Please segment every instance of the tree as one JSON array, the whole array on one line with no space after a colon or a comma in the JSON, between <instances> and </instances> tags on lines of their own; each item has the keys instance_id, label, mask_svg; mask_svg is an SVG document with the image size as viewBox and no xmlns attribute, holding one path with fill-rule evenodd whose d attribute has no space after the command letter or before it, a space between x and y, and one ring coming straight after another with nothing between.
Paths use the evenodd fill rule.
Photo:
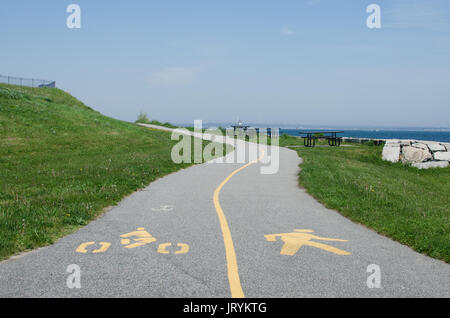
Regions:
<instances>
[{"instance_id":1,"label":"tree","mask_svg":"<svg viewBox=\"0 0 450 318\"><path fill-rule=\"evenodd\" d=\"M147 114L141 111L135 123L150 123L150 121L148 117L147 118Z\"/></svg>"}]
</instances>

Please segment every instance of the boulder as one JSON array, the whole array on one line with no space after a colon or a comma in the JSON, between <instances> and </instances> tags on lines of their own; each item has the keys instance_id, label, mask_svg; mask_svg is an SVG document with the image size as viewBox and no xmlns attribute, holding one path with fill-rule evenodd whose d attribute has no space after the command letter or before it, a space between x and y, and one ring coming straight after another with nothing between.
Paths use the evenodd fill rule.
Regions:
<instances>
[{"instance_id":1,"label":"boulder","mask_svg":"<svg viewBox=\"0 0 450 318\"><path fill-rule=\"evenodd\" d=\"M418 148L424 150L428 150L428 148L426 144L422 143L414 143L413 142L412 147Z\"/></svg>"},{"instance_id":2,"label":"boulder","mask_svg":"<svg viewBox=\"0 0 450 318\"><path fill-rule=\"evenodd\" d=\"M420 169L441 168L445 168L449 166L450 166L449 162L447 161L429 161L431 162L416 163L412 164L412 166L417 168Z\"/></svg>"},{"instance_id":3,"label":"boulder","mask_svg":"<svg viewBox=\"0 0 450 318\"><path fill-rule=\"evenodd\" d=\"M426 150L421 149L410 146L406 146L402 148L402 150L401 159L403 163L418 163L427 161L433 159L432 155L428 149Z\"/></svg>"},{"instance_id":4,"label":"boulder","mask_svg":"<svg viewBox=\"0 0 450 318\"><path fill-rule=\"evenodd\" d=\"M435 141L407 140L389 139L391 140L386 140L382 156L384 161L408 163L419 169L440 168L445 168L450 166L450 143L439 142Z\"/></svg>"},{"instance_id":5,"label":"boulder","mask_svg":"<svg viewBox=\"0 0 450 318\"><path fill-rule=\"evenodd\" d=\"M438 161L450 161L450 152L438 152L434 153L434 159Z\"/></svg>"},{"instance_id":6,"label":"boulder","mask_svg":"<svg viewBox=\"0 0 450 318\"><path fill-rule=\"evenodd\" d=\"M386 141L386 144L393 145L410 146L411 144L411 140L401 140L395 139L391 139Z\"/></svg>"},{"instance_id":7,"label":"boulder","mask_svg":"<svg viewBox=\"0 0 450 318\"><path fill-rule=\"evenodd\" d=\"M446 147L446 150L450 152L450 143L443 143L442 145Z\"/></svg>"},{"instance_id":8,"label":"boulder","mask_svg":"<svg viewBox=\"0 0 450 318\"><path fill-rule=\"evenodd\" d=\"M382 156L383 160L392 162L394 163L399 161L400 159L400 153L401 149L400 144L396 143L397 144L387 143L384 147Z\"/></svg>"},{"instance_id":9,"label":"boulder","mask_svg":"<svg viewBox=\"0 0 450 318\"><path fill-rule=\"evenodd\" d=\"M444 152L448 150L442 145L438 143L430 143L427 145L429 149L433 152L444 151Z\"/></svg>"}]
</instances>

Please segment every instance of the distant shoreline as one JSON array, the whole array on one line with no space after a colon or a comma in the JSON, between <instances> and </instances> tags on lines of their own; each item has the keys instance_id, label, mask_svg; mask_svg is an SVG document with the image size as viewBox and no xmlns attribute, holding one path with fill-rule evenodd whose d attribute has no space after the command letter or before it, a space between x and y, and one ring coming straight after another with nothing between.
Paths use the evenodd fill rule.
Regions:
<instances>
[{"instance_id":1,"label":"distant shoreline","mask_svg":"<svg viewBox=\"0 0 450 318\"><path fill-rule=\"evenodd\" d=\"M380 139L390 139L413 140L422 140L440 142L450 142L450 131L425 131L415 130L417 131L409 130L347 130L340 136L350 138L357 138ZM302 131L297 129L281 129L279 134L287 134L293 136L299 136L299 131ZM314 129L303 129L309 131L314 131Z\"/></svg>"},{"instance_id":2,"label":"distant shoreline","mask_svg":"<svg viewBox=\"0 0 450 318\"><path fill-rule=\"evenodd\" d=\"M436 132L450 132L450 127L440 126L441 127L421 126L406 126L402 127L390 126L354 126L338 125L334 126L320 125L298 125L288 124L266 123L256 123L246 122L245 124L251 127L260 128L278 128L284 130L331 130L364 131L413 131ZM203 128L218 127L225 127L223 128L232 127L230 126L236 123L225 123L203 122ZM193 127L193 122L190 123L172 123L178 126L187 127Z\"/></svg>"},{"instance_id":3,"label":"distant shoreline","mask_svg":"<svg viewBox=\"0 0 450 318\"><path fill-rule=\"evenodd\" d=\"M450 143L450 128L391 128L376 129L370 128L361 129L340 127L336 128L319 128L315 127L301 128L285 128L274 125L257 125L249 123L248 126L261 128L265 127L280 128L280 135L285 134L292 136L300 136L299 132L304 131L319 131L340 130L345 132L339 136L350 138L362 138L382 140L389 139L416 140L422 140L440 142ZM227 124L213 124L205 123L203 127L205 128L216 127L231 127Z\"/></svg>"}]
</instances>

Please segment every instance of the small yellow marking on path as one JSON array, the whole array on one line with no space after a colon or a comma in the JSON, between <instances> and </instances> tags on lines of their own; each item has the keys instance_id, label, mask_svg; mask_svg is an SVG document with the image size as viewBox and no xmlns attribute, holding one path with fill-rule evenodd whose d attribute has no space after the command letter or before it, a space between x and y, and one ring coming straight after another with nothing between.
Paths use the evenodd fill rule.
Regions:
<instances>
[{"instance_id":1,"label":"small yellow marking on path","mask_svg":"<svg viewBox=\"0 0 450 318\"><path fill-rule=\"evenodd\" d=\"M180 247L180 250L176 251L175 254L184 254L188 253L189 249L189 245L181 243L177 244L177 246Z\"/></svg>"},{"instance_id":2,"label":"small yellow marking on path","mask_svg":"<svg viewBox=\"0 0 450 318\"><path fill-rule=\"evenodd\" d=\"M231 294L231 298L244 298L245 296L242 288L238 271L238 268L235 250L230 230L223 210L220 204L220 193L222 189L229 181L232 177L241 171L250 166L260 161L264 155L263 151L261 157L255 161L251 162L232 172L217 188L214 193L213 200L216 211L219 218L221 228L223 236L226 254L228 277Z\"/></svg>"},{"instance_id":3,"label":"small yellow marking on path","mask_svg":"<svg viewBox=\"0 0 450 318\"><path fill-rule=\"evenodd\" d=\"M85 242L87 243L82 243L76 250L76 252L81 253L86 253L88 252L86 248L89 246L93 245L96 243L94 242Z\"/></svg>"},{"instance_id":4,"label":"small yellow marking on path","mask_svg":"<svg viewBox=\"0 0 450 318\"><path fill-rule=\"evenodd\" d=\"M178 255L188 253L189 249L189 245L182 243L178 243L177 245L180 249L174 253ZM166 249L171 246L172 246L172 243L165 243L159 245L157 252L161 254L170 254L170 252Z\"/></svg>"},{"instance_id":5,"label":"small yellow marking on path","mask_svg":"<svg viewBox=\"0 0 450 318\"><path fill-rule=\"evenodd\" d=\"M279 236L284 243L284 244L280 253L281 255L285 255L292 256L296 254L302 246L310 246L318 248L338 255L351 255L351 253L334 247L326 244L310 241L314 239L324 241L348 242L347 240L328 238L321 237L311 234L307 234L315 231L311 230L295 230L291 233L283 233L279 234L265 235L266 241L275 242Z\"/></svg>"},{"instance_id":6,"label":"small yellow marking on path","mask_svg":"<svg viewBox=\"0 0 450 318\"><path fill-rule=\"evenodd\" d=\"M91 253L97 254L98 253L102 253L109 249L109 248L111 245L111 243L107 242L101 242L100 245L101 245L100 249L95 250Z\"/></svg>"},{"instance_id":7,"label":"small yellow marking on path","mask_svg":"<svg viewBox=\"0 0 450 318\"><path fill-rule=\"evenodd\" d=\"M169 254L169 250L168 252L167 247L169 247L173 244L169 243L163 243L165 244L160 244L157 251L159 252L157 253L164 254Z\"/></svg>"},{"instance_id":8,"label":"small yellow marking on path","mask_svg":"<svg viewBox=\"0 0 450 318\"><path fill-rule=\"evenodd\" d=\"M121 243L122 245L126 245L125 248L129 248L130 249L142 246L156 241L156 238L155 238L143 228L138 228L136 231L121 235L120 237L122 238ZM132 239L135 243L131 244L131 240L128 238L133 238L131 237L136 237Z\"/></svg>"},{"instance_id":9,"label":"small yellow marking on path","mask_svg":"<svg viewBox=\"0 0 450 318\"><path fill-rule=\"evenodd\" d=\"M76 250L76 252L85 254L88 253L87 247L91 246L96 244L96 242L85 242L87 243L82 243ZM94 254L103 253L107 250L108 250L111 245L111 243L107 242L102 242L98 244L100 244L100 248L93 251L91 252Z\"/></svg>"}]
</instances>

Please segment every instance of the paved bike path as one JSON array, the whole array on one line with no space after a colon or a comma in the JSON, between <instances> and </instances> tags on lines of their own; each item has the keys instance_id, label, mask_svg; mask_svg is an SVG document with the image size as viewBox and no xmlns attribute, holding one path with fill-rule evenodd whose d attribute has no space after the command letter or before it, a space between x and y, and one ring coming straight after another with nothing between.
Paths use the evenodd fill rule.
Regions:
<instances>
[{"instance_id":1,"label":"paved bike path","mask_svg":"<svg viewBox=\"0 0 450 318\"><path fill-rule=\"evenodd\" d=\"M207 164L197 165L162 178L128 197L101 217L78 231L59 240L55 244L0 263L0 297L230 297L233 289L240 287L244 297L450 297L450 266L443 262L426 257L363 226L353 223L335 211L325 208L298 186L299 159L296 152L280 147L280 168L277 174L267 175L261 174L262 163ZM66 281L70 274L65 271L70 264L76 264L81 270L81 288L68 289ZM381 271L381 288L368 289L366 282L370 274L366 270L370 264L377 264ZM213 196L221 184L219 201L226 223L225 228ZM230 245L234 250L236 269L234 265ZM145 245L129 248L139 241ZM338 239L346 241L327 241L322 239Z\"/></svg>"}]
</instances>

